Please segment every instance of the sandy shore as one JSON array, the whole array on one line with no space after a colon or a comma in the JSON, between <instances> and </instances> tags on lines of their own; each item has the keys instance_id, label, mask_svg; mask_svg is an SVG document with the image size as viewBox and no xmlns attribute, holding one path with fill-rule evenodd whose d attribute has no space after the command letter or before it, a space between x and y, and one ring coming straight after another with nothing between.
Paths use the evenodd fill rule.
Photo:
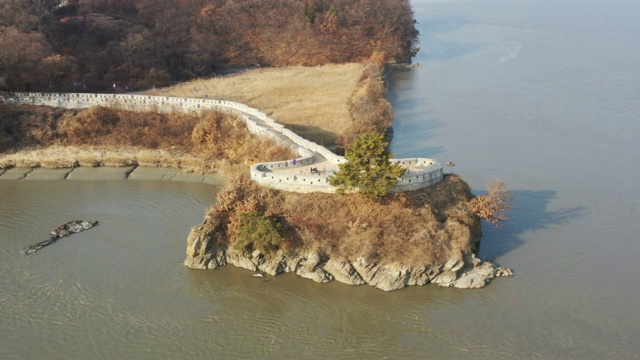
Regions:
<instances>
[{"instance_id":1,"label":"sandy shore","mask_svg":"<svg viewBox=\"0 0 640 360\"><path fill-rule=\"evenodd\" d=\"M202 175L180 173L179 170L170 168L151 168L130 166L128 167L82 167L59 169L37 168L22 168L0 169L0 180L93 180L150 180L173 181L197 183L204 183L214 185L223 185L227 180L217 175L206 174Z\"/></svg>"}]
</instances>

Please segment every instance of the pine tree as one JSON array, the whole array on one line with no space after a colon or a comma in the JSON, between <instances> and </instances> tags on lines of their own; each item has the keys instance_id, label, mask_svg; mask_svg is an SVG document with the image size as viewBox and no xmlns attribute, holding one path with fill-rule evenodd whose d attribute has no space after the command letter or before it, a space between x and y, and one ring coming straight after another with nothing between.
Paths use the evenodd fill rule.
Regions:
<instances>
[{"instance_id":1,"label":"pine tree","mask_svg":"<svg viewBox=\"0 0 640 360\"><path fill-rule=\"evenodd\" d=\"M339 165L339 171L334 174L329 180L331 185L338 187L338 193L342 194L347 191L356 190L364 197L370 199L375 200L379 199L386 194L396 185L398 180L404 173L406 169L389 161L393 155L386 150L389 142L386 142L382 134L374 133L368 133L362 135L356 139L346 152L345 157L348 161Z\"/></svg>"}]
</instances>

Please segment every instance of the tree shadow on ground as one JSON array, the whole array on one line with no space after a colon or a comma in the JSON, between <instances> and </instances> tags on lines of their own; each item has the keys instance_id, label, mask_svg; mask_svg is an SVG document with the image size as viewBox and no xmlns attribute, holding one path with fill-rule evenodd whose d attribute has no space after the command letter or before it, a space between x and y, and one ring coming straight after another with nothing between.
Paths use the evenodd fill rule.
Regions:
<instances>
[{"instance_id":1,"label":"tree shadow on ground","mask_svg":"<svg viewBox=\"0 0 640 360\"><path fill-rule=\"evenodd\" d=\"M562 225L583 216L586 207L582 206L556 211L547 210L551 202L557 195L557 191L547 190L542 191L520 190L512 191L513 200L511 209L506 214L508 219L498 227L483 222L483 235L479 249L480 257L491 261L521 246L525 243L522 236L526 233L546 229L554 225Z\"/></svg>"},{"instance_id":2,"label":"tree shadow on ground","mask_svg":"<svg viewBox=\"0 0 640 360\"><path fill-rule=\"evenodd\" d=\"M444 151L442 147L430 147L426 146L429 141L439 135L438 129L444 126L442 122L434 117L430 110L424 110L429 108L429 100L426 96L415 89L419 88L419 77L414 74L415 68L400 68L393 71L390 76L388 101L393 105L394 119L391 125L394 131L393 139L390 148L395 157L432 157Z\"/></svg>"},{"instance_id":3,"label":"tree shadow on ground","mask_svg":"<svg viewBox=\"0 0 640 360\"><path fill-rule=\"evenodd\" d=\"M44 121L41 120L41 115L33 108L25 106L13 105L5 105L0 103L0 153L12 151L25 147L43 145L41 141L34 137L30 130L41 125ZM47 112L55 115L61 113L61 110L56 110L46 109Z\"/></svg>"},{"instance_id":4,"label":"tree shadow on ground","mask_svg":"<svg viewBox=\"0 0 640 360\"><path fill-rule=\"evenodd\" d=\"M336 134L314 126L294 124L283 124L287 128L295 133L300 136L306 139L326 147L330 147L336 145L337 140L337 136Z\"/></svg>"},{"instance_id":5,"label":"tree shadow on ground","mask_svg":"<svg viewBox=\"0 0 640 360\"><path fill-rule=\"evenodd\" d=\"M439 135L437 129L444 126L440 120L431 117L429 112L424 112L420 113L409 111L397 113L392 124L393 130L393 139L391 143L391 151L395 157L433 157L443 152L444 148L441 146L427 146L430 140Z\"/></svg>"}]
</instances>

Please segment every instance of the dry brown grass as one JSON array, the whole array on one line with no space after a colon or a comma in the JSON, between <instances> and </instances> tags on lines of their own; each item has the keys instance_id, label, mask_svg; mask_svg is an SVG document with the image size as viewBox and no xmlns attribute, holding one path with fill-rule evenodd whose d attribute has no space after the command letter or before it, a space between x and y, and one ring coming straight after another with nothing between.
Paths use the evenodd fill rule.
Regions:
<instances>
[{"instance_id":1,"label":"dry brown grass","mask_svg":"<svg viewBox=\"0 0 640 360\"><path fill-rule=\"evenodd\" d=\"M52 145L73 146L86 149L81 153L76 150L76 157L55 155L60 149L36 152L0 157L2 167L25 165L56 167L66 167L71 165L92 166L140 164L154 166L171 166L203 172L222 169L231 174L241 170L240 164L247 164L262 160L274 160L292 157L291 151L269 141L250 135L239 122L226 116L208 114L198 117L180 114L135 113L98 107L86 110L67 110L44 107L22 107L0 106L0 153L22 149L45 148ZM367 64L354 64L260 69L231 76L195 81L155 91L156 95L194 96L194 88L199 95L242 102L264 111L302 136L320 144L345 146L360 134L373 131L382 132L389 126L392 114L390 106L386 99L380 64L374 62ZM93 150L96 146L118 151L106 152ZM128 147L134 150L122 151L122 147Z\"/></svg>"},{"instance_id":2,"label":"dry brown grass","mask_svg":"<svg viewBox=\"0 0 640 360\"><path fill-rule=\"evenodd\" d=\"M472 215L462 224L458 218L448 216L450 209L467 206L472 197L470 189L458 176L450 175L441 183L432 187L399 195L390 195L381 203L365 200L356 194L340 195L320 193L305 194L282 192L257 186L245 178L234 178L219 194L216 203L209 211L204 221L214 237L225 243L235 243L241 214L258 211L279 218L289 231L283 246L285 250L300 252L315 250L332 257L354 260L361 255L371 261L387 262L400 261L407 265L418 265L437 264L471 251L473 241L480 235L479 220Z\"/></svg>"},{"instance_id":3,"label":"dry brown grass","mask_svg":"<svg viewBox=\"0 0 640 360\"><path fill-rule=\"evenodd\" d=\"M316 67L304 67L266 68L253 70L229 76L197 80L167 88L159 89L149 94L166 95L184 97L205 97L229 100L243 103L261 110L304 137L322 144L331 145L351 127L354 121L349 100L356 91L364 91L361 82L364 72L368 65L357 63L339 65L335 64ZM197 95L193 92L197 88Z\"/></svg>"},{"instance_id":4,"label":"dry brown grass","mask_svg":"<svg viewBox=\"0 0 640 360\"><path fill-rule=\"evenodd\" d=\"M234 116L215 113L208 113L198 116L175 114L136 113L98 107L84 110L70 110L23 106L0 106L0 152L0 168L17 167L36 167L63 168L79 166L123 166L136 165L158 167L172 167L192 172L210 172L222 170L229 173L248 170L246 164L258 161L279 160L295 156L291 150L266 139L260 138L249 133L241 120Z\"/></svg>"},{"instance_id":5,"label":"dry brown grass","mask_svg":"<svg viewBox=\"0 0 640 360\"><path fill-rule=\"evenodd\" d=\"M488 194L475 197L471 203L470 208L474 215L486 220L494 225L498 225L507 219L505 212L511 208L511 193L506 184L500 180L494 178L487 188Z\"/></svg>"},{"instance_id":6,"label":"dry brown grass","mask_svg":"<svg viewBox=\"0 0 640 360\"><path fill-rule=\"evenodd\" d=\"M29 149L14 153L0 155L0 168L10 168L14 167L29 168L39 167L48 168L96 167L104 166L117 167L136 165L154 167L169 167L192 171L201 170L201 167L197 166L199 162L198 158L187 154L179 154L164 150L154 150L135 147L124 146L116 148L101 146L69 146L53 145L46 147Z\"/></svg>"}]
</instances>

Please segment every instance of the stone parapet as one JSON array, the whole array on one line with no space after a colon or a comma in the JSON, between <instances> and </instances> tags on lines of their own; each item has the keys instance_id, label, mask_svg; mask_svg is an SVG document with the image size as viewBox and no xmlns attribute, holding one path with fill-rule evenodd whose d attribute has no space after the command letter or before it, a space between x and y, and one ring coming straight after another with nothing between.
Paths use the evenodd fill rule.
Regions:
<instances>
[{"instance_id":1,"label":"stone parapet","mask_svg":"<svg viewBox=\"0 0 640 360\"><path fill-rule=\"evenodd\" d=\"M164 113L176 112L185 113L199 113L208 109L236 115L242 119L249 131L259 136L270 138L281 144L294 149L299 154L299 158L282 161L266 162L252 165L250 169L251 179L262 185L283 190L301 192L335 192L336 188L330 185L328 179L333 171L320 171L321 164L337 165L347 162L345 158L333 153L325 147L301 137L259 110L237 102L204 98L185 98L132 94L51 93L22 92L3 95L2 100L8 104L42 105L63 108L79 109L100 106L138 112L148 111ZM392 159L391 161L407 168L407 172L399 180L395 191L418 189L438 183L443 180L443 167L438 161L426 158L409 158L407 159ZM315 172L306 172L301 169L316 164Z\"/></svg>"}]
</instances>

